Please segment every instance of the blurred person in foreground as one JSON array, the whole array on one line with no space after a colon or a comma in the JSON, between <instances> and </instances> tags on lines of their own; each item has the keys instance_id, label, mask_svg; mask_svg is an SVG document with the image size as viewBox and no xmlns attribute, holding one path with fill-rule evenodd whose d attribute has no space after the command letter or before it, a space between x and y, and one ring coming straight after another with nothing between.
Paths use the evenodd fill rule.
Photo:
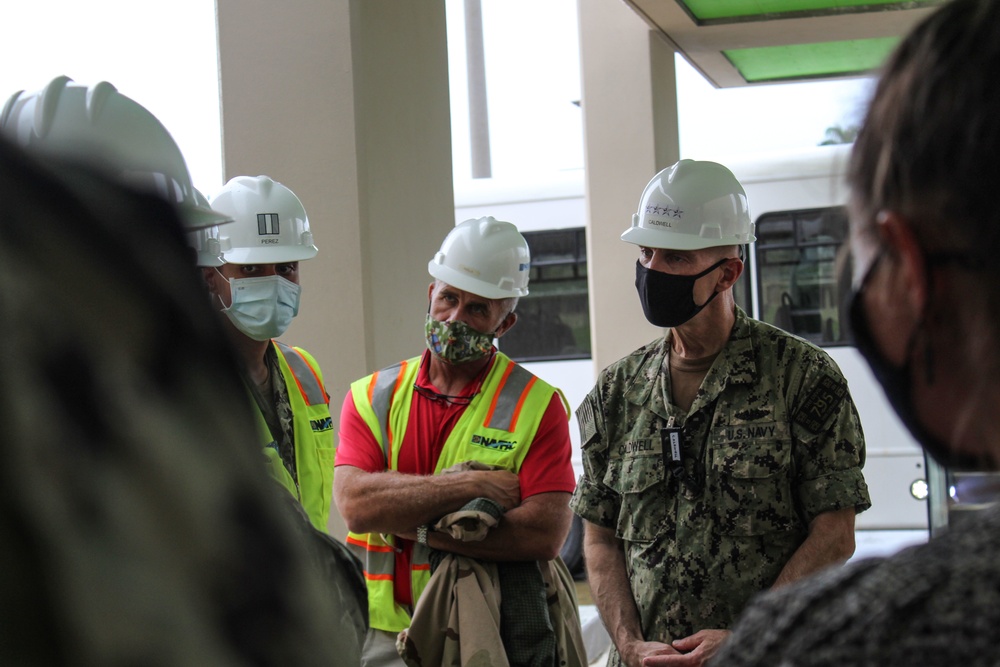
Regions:
<instances>
[{"instance_id":1,"label":"blurred person in foreground","mask_svg":"<svg viewBox=\"0 0 1000 667\"><path fill-rule=\"evenodd\" d=\"M1000 238L1000 217L993 188L1000 180L1000 90L995 77L1000 68L1000 4L992 0L954 0L935 12L902 41L886 64L853 151L849 175L851 190L851 237L855 285L851 319L856 341L898 415L925 449L942 464L964 470L997 470L1000 465L1000 437L995 418L1000 406L1000 352L1000 291L989 274ZM1000 623L1000 511L995 504L923 545L910 548L888 558L865 560L758 598L747 610L712 667L752 665L872 666L949 665L1000 665L997 631Z\"/></svg>"},{"instance_id":2,"label":"blurred person in foreground","mask_svg":"<svg viewBox=\"0 0 1000 667\"><path fill-rule=\"evenodd\" d=\"M307 522L297 516L285 493L268 480L255 454L253 422L233 353L202 291L183 233L226 220L197 196L176 143L151 113L104 81L89 89L60 76L38 93L11 95L0 115L0 196L5 206L0 235L0 322L6 344L0 352L0 403L8 438L0 499L0 540L4 545L0 582L0 662L7 664L221 664L302 665L357 664L357 632L348 632L352 614L339 609L322 570L331 566Z\"/></svg>"},{"instance_id":3,"label":"blurred person in foreground","mask_svg":"<svg viewBox=\"0 0 1000 667\"><path fill-rule=\"evenodd\" d=\"M183 665L206 664L335 664L338 647L324 626L339 623L307 554L305 537L280 502L283 492L267 478L254 454L252 421L232 355L201 290L171 206L154 197L136 193L78 167L35 163L6 142L0 142L0 197L5 207L0 236L0 321L5 343L0 349L0 403L7 435L0 498L0 541L4 545L0 581L0 662L7 664Z\"/></svg>"}]
</instances>

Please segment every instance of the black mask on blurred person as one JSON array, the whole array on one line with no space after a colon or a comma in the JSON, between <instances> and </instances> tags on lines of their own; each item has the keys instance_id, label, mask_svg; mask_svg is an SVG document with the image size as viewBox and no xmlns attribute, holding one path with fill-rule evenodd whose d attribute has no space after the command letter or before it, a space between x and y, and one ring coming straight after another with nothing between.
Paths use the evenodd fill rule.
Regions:
<instances>
[{"instance_id":1,"label":"black mask on blurred person","mask_svg":"<svg viewBox=\"0 0 1000 667\"><path fill-rule=\"evenodd\" d=\"M979 468L979 463L975 458L953 453L946 443L929 432L920 422L912 398L911 386L912 366L911 362L919 328L915 329L907 345L906 360L902 366L893 366L879 349L872 334L863 302L863 292L883 255L879 255L868 270L859 287L852 296L850 307L850 320L856 347L869 365L885 393L892 407L916 441L940 464L953 469L966 470ZM928 369L929 382L933 381Z\"/></svg>"},{"instance_id":2,"label":"black mask on blurred person","mask_svg":"<svg viewBox=\"0 0 1000 667\"><path fill-rule=\"evenodd\" d=\"M676 327L690 320L718 295L715 291L704 304L698 305L694 303L693 291L696 281L708 274L725 262L728 258L724 258L698 274L690 275L679 275L648 269L637 260L635 284L646 319L652 324L659 327Z\"/></svg>"}]
</instances>

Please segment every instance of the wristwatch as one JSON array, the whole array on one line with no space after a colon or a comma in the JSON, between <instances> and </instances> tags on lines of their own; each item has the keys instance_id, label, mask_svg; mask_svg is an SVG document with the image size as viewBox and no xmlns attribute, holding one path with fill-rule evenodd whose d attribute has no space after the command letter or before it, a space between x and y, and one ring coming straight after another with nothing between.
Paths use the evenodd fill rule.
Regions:
<instances>
[{"instance_id":1,"label":"wristwatch","mask_svg":"<svg viewBox=\"0 0 1000 667\"><path fill-rule=\"evenodd\" d=\"M428 545L428 527L426 524L418 527L417 530L417 542L424 545Z\"/></svg>"}]
</instances>

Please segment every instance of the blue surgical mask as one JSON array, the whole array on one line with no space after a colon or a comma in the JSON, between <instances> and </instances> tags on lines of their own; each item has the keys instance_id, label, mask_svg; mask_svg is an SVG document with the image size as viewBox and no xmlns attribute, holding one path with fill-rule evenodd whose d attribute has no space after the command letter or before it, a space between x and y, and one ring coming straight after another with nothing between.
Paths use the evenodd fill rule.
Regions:
<instances>
[{"instance_id":1,"label":"blue surgical mask","mask_svg":"<svg viewBox=\"0 0 1000 667\"><path fill-rule=\"evenodd\" d=\"M286 331L292 320L298 313L301 287L278 275L258 277L229 279L232 301L230 307L222 309L236 328L252 339L262 341L280 336Z\"/></svg>"}]
</instances>

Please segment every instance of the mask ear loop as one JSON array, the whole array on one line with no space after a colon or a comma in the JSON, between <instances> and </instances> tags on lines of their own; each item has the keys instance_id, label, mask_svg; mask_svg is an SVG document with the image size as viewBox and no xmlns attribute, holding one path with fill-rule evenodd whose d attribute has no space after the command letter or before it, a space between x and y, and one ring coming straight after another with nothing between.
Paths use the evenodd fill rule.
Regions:
<instances>
[{"instance_id":1,"label":"mask ear loop","mask_svg":"<svg viewBox=\"0 0 1000 667\"><path fill-rule=\"evenodd\" d=\"M219 277L230 285L230 295L231 301L230 306L226 306L221 297L221 294L217 292L214 294L215 298L219 301L222 311L227 311L232 307L233 289L232 279L227 277L223 274L221 272L218 267L211 267L215 270Z\"/></svg>"},{"instance_id":2,"label":"mask ear loop","mask_svg":"<svg viewBox=\"0 0 1000 667\"><path fill-rule=\"evenodd\" d=\"M702 278L721 266L732 258L723 258L700 273L694 276L695 280ZM710 297L702 304L698 306L699 312L703 309L719 295L720 291L714 291Z\"/></svg>"},{"instance_id":3,"label":"mask ear loop","mask_svg":"<svg viewBox=\"0 0 1000 667\"><path fill-rule=\"evenodd\" d=\"M925 362L925 378L929 386L935 382L935 361L929 327L924 325L929 321L927 312L931 305L931 301L935 296L933 267L956 261L954 257L947 253L933 254L923 253L923 258L927 284L927 297L922 314L917 326L923 328L926 333L927 341L924 354Z\"/></svg>"},{"instance_id":4,"label":"mask ear loop","mask_svg":"<svg viewBox=\"0 0 1000 667\"><path fill-rule=\"evenodd\" d=\"M928 385L932 385L935 379L934 368L934 356L929 332L926 324L928 320L927 314L933 289L932 275L929 269L931 264L925 257L924 262L926 267L928 298L923 307L921 314L907 343L904 363L909 363L913 357L921 334L926 340L925 348L923 353L924 359L924 376ZM874 262L870 270L874 269Z\"/></svg>"},{"instance_id":5,"label":"mask ear loop","mask_svg":"<svg viewBox=\"0 0 1000 667\"><path fill-rule=\"evenodd\" d=\"M925 378L928 385L933 385L935 380L933 347L929 329L925 324L928 320L927 315L927 310L930 306L930 301L933 297L933 278L929 263L925 261L927 278L927 290L928 298L926 302L920 319L916 325L925 331L926 340L925 351Z\"/></svg>"},{"instance_id":6,"label":"mask ear loop","mask_svg":"<svg viewBox=\"0 0 1000 667\"><path fill-rule=\"evenodd\" d=\"M934 282L932 269L936 266L942 266L952 264L970 270L980 270L984 268L981 262L975 258L959 252L945 251L941 252L923 253L923 258L927 280L927 298L921 318L917 326L926 329L928 340L924 354L925 360L925 377L928 384L933 384L935 379L934 366L934 356L930 338L929 329L923 325L928 321L927 311L934 296Z\"/></svg>"}]
</instances>

